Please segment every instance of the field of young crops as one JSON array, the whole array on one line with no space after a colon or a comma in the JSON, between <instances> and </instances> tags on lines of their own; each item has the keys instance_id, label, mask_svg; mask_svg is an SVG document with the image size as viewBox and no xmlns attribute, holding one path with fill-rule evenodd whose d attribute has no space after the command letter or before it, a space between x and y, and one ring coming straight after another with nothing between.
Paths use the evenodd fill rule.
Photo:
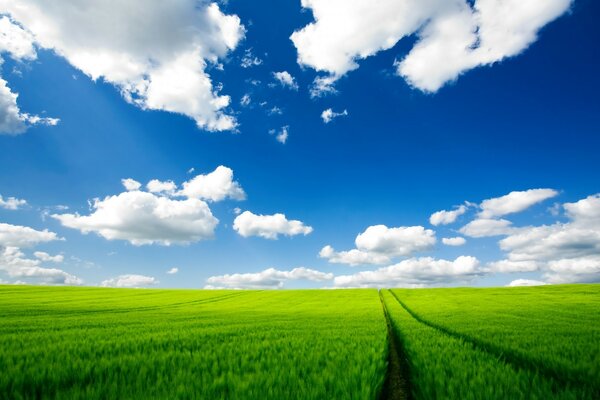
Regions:
<instances>
[{"instance_id":1,"label":"field of young crops","mask_svg":"<svg viewBox=\"0 0 600 400\"><path fill-rule=\"evenodd\" d=\"M344 399L410 398L415 399L598 399L600 392L600 285L568 285L530 288L387 290L204 291L200 290L152 290L52 287L0 286L0 399Z\"/></svg>"}]
</instances>

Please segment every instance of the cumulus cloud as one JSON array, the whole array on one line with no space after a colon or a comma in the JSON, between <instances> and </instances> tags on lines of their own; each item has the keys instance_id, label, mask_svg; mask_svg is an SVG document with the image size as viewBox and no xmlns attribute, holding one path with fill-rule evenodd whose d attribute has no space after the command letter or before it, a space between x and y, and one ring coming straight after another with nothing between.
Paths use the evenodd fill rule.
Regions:
<instances>
[{"instance_id":1,"label":"cumulus cloud","mask_svg":"<svg viewBox=\"0 0 600 400\"><path fill-rule=\"evenodd\" d=\"M342 112L335 112L330 108L328 108L321 113L321 117L324 123L326 123L326 124L330 122L335 118L343 116L347 116L348 114L347 110L343 110Z\"/></svg>"},{"instance_id":2,"label":"cumulus cloud","mask_svg":"<svg viewBox=\"0 0 600 400\"><path fill-rule=\"evenodd\" d=\"M45 252L40 251L36 251L35 253L34 251L34 256L38 259L44 262L62 263L64 260L64 256L60 254L58 255L53 256Z\"/></svg>"},{"instance_id":3,"label":"cumulus cloud","mask_svg":"<svg viewBox=\"0 0 600 400\"><path fill-rule=\"evenodd\" d=\"M462 73L477 66L488 65L519 54L537 39L537 32L545 25L563 14L570 6L572 0L551 0L543 2L532 0L476 0L472 3L465 0L404 0L379 2L376 7L369 0L301 0L302 7L311 9L315 21L292 34L291 39L298 52L298 63L327 73L334 80L357 68L358 61L393 47L403 37L418 34L417 42L405 57L395 63L397 73L411 85L423 91L435 92L447 82L454 80Z\"/></svg>"},{"instance_id":4,"label":"cumulus cloud","mask_svg":"<svg viewBox=\"0 0 600 400\"><path fill-rule=\"evenodd\" d=\"M600 281L600 195L596 194L572 203L565 203L563 206L570 221L562 223L558 222L551 225L532 226L520 228L499 241L499 246L506 254L507 258L496 263L498 269L517 271L523 271L534 270L534 265L543 272L544 280L551 283L592 282Z\"/></svg>"},{"instance_id":5,"label":"cumulus cloud","mask_svg":"<svg viewBox=\"0 0 600 400\"><path fill-rule=\"evenodd\" d=\"M35 252L36 259L27 258L20 248L34 246L38 244L57 240L61 240L56 234L47 230L39 231L29 227L0 223L0 271L4 272L11 278L25 279L29 283L59 284L74 285L81 284L83 281L75 276L56 268L44 268L41 261L62 262L62 256L51 256L43 252Z\"/></svg>"},{"instance_id":6,"label":"cumulus cloud","mask_svg":"<svg viewBox=\"0 0 600 400\"><path fill-rule=\"evenodd\" d=\"M303 267L295 268L290 271L285 271L269 268L257 273L245 273L229 274L218 276L213 276L207 279L207 284L205 288L209 289L220 288L247 289L273 289L282 288L287 281L294 280L326 281L333 279L333 274L310 269Z\"/></svg>"},{"instance_id":7,"label":"cumulus cloud","mask_svg":"<svg viewBox=\"0 0 600 400\"><path fill-rule=\"evenodd\" d=\"M0 208L3 208L9 210L16 210L23 206L27 205L27 201L22 199L18 199L14 197L9 197L5 199L0 194Z\"/></svg>"},{"instance_id":8,"label":"cumulus cloud","mask_svg":"<svg viewBox=\"0 0 600 400\"><path fill-rule=\"evenodd\" d=\"M42 117L21 112L17 102L18 94L11 91L6 80L0 76L0 134L17 135L26 131L29 126L37 124L48 125L55 125L60 121L56 118ZM6 16L0 17L0 67L3 62L2 54L7 54L16 61L33 61L38 57L35 49L33 36Z\"/></svg>"},{"instance_id":9,"label":"cumulus cloud","mask_svg":"<svg viewBox=\"0 0 600 400\"><path fill-rule=\"evenodd\" d=\"M538 203L558 195L558 191L551 189L531 189L524 191L513 191L506 195L496 198L484 200L480 205L481 210L479 213L479 218L487 219L499 217L510 214L520 212Z\"/></svg>"},{"instance_id":10,"label":"cumulus cloud","mask_svg":"<svg viewBox=\"0 0 600 400\"><path fill-rule=\"evenodd\" d=\"M101 282L101 286L104 287L132 288L142 287L159 284L159 282L156 278L149 276L140 275L132 274L125 274L117 277L108 279Z\"/></svg>"},{"instance_id":11,"label":"cumulus cloud","mask_svg":"<svg viewBox=\"0 0 600 400\"><path fill-rule=\"evenodd\" d=\"M206 200L216 202L228 198L236 200L244 200L246 195L239 183L233 180L233 170L224 166L218 166L212 173L198 175L192 179L183 183L183 188L180 192L180 194L188 197Z\"/></svg>"},{"instance_id":12,"label":"cumulus cloud","mask_svg":"<svg viewBox=\"0 0 600 400\"><path fill-rule=\"evenodd\" d=\"M180 270L176 267L172 267L174 268L171 268L165 273L169 274L174 275L172 274L177 274L179 271Z\"/></svg>"},{"instance_id":13,"label":"cumulus cloud","mask_svg":"<svg viewBox=\"0 0 600 400\"><path fill-rule=\"evenodd\" d=\"M507 285L506 286L510 287L531 286L536 286L547 285L548 283L541 281L537 280L525 279L517 279L512 281Z\"/></svg>"},{"instance_id":14,"label":"cumulus cloud","mask_svg":"<svg viewBox=\"0 0 600 400\"><path fill-rule=\"evenodd\" d=\"M174 193L177 187L173 181L161 181L157 179L152 179L147 183L146 187L150 193L156 193L168 193L166 194Z\"/></svg>"},{"instance_id":15,"label":"cumulus cloud","mask_svg":"<svg viewBox=\"0 0 600 400\"><path fill-rule=\"evenodd\" d=\"M290 88L290 89L294 90L298 90L298 85L295 80L295 79L289 72L285 71L280 71L282 72L273 72L273 75L276 80L284 87Z\"/></svg>"},{"instance_id":16,"label":"cumulus cloud","mask_svg":"<svg viewBox=\"0 0 600 400\"><path fill-rule=\"evenodd\" d=\"M429 220L431 224L435 226L442 225L446 225L455 222L457 218L465 213L467 209L466 205L462 205L450 211L445 210L437 211L431 215Z\"/></svg>"},{"instance_id":17,"label":"cumulus cloud","mask_svg":"<svg viewBox=\"0 0 600 400\"><path fill-rule=\"evenodd\" d=\"M467 236L476 238L507 235L515 231L515 229L510 221L503 219L495 220L497 219L477 219L470 222L459 230L459 232Z\"/></svg>"},{"instance_id":18,"label":"cumulus cloud","mask_svg":"<svg viewBox=\"0 0 600 400\"><path fill-rule=\"evenodd\" d=\"M122 185L124 186L127 191L136 191L140 189L142 185L141 184L141 183L130 178L126 178L121 180Z\"/></svg>"},{"instance_id":19,"label":"cumulus cloud","mask_svg":"<svg viewBox=\"0 0 600 400\"><path fill-rule=\"evenodd\" d=\"M251 104L251 98L249 94L244 94L240 100L240 105L244 106L245 107Z\"/></svg>"},{"instance_id":20,"label":"cumulus cloud","mask_svg":"<svg viewBox=\"0 0 600 400\"><path fill-rule=\"evenodd\" d=\"M0 223L0 247L14 247L16 248L31 247L38 244L58 240L60 240L56 233L48 231L47 229L40 231L29 227L9 224L5 223Z\"/></svg>"},{"instance_id":21,"label":"cumulus cloud","mask_svg":"<svg viewBox=\"0 0 600 400\"><path fill-rule=\"evenodd\" d=\"M177 184L171 181L150 180L146 186L149 191L143 191L140 183L130 178L121 180L126 191L116 195L107 196L103 199L94 199L90 206L91 212L88 216L75 213L53 214L51 216L61 222L63 226L79 230L84 233L94 232L109 240L126 240L135 245L158 244L164 245L185 244L211 238L219 221L213 215L208 205L204 200L215 202L230 198L240 200L245 199L245 194L238 182L233 180L233 171L229 168L220 165L211 173L199 175L183 183L183 189L177 191Z\"/></svg>"},{"instance_id":22,"label":"cumulus cloud","mask_svg":"<svg viewBox=\"0 0 600 400\"><path fill-rule=\"evenodd\" d=\"M461 246L465 244L466 242L465 238L461 237L453 237L449 238L442 238L442 242L444 245L451 246Z\"/></svg>"},{"instance_id":23,"label":"cumulus cloud","mask_svg":"<svg viewBox=\"0 0 600 400\"><path fill-rule=\"evenodd\" d=\"M102 1L93 3L80 0L66 4L36 0L25 0L17 2L9 0L0 0L0 12L7 14L25 28L39 47L52 50L94 80L102 79L116 87L127 101L143 109L161 110L185 115L193 119L200 128L215 131L234 129L236 125L235 119L224 111L230 102L229 96L220 95L205 70L209 62L215 64L233 50L244 36L245 30L237 16L223 14L217 3L197 2L193 0L159 3L136 0L125 2Z\"/></svg>"},{"instance_id":24,"label":"cumulus cloud","mask_svg":"<svg viewBox=\"0 0 600 400\"><path fill-rule=\"evenodd\" d=\"M108 240L126 240L135 245L143 245L156 243L162 245L185 244L213 237L215 228L218 222L205 202L195 198L190 198L183 200L177 200L137 190L106 197L102 200L96 198L92 206L93 211L90 215L68 214L53 214L52 217L60 221L63 226L79 230L85 234L94 232Z\"/></svg>"},{"instance_id":25,"label":"cumulus cloud","mask_svg":"<svg viewBox=\"0 0 600 400\"><path fill-rule=\"evenodd\" d=\"M301 235L307 235L314 231L312 227L305 225L302 221L296 220L288 220L284 214L278 213L271 215L256 215L249 211L245 211L235 218L233 228L237 232L243 237L258 236L267 239L275 240L280 235L290 236Z\"/></svg>"},{"instance_id":26,"label":"cumulus cloud","mask_svg":"<svg viewBox=\"0 0 600 400\"><path fill-rule=\"evenodd\" d=\"M358 234L355 240L356 249L341 252L337 252L330 246L326 246L319 252L320 257L328 259L331 263L342 263L351 265L372 264L385 264L395 257L402 257L409 256L415 253L431 249L436 242L434 231L425 228L421 226L416 226L389 228L384 225L369 226L364 232Z\"/></svg>"},{"instance_id":27,"label":"cumulus cloud","mask_svg":"<svg viewBox=\"0 0 600 400\"><path fill-rule=\"evenodd\" d=\"M350 275L335 276L334 281L334 287L420 287L436 285L445 285L453 283L465 283L482 274L479 262L475 257L467 256L461 256L452 261L427 257L406 259L396 264L371 271L363 271Z\"/></svg>"}]
</instances>

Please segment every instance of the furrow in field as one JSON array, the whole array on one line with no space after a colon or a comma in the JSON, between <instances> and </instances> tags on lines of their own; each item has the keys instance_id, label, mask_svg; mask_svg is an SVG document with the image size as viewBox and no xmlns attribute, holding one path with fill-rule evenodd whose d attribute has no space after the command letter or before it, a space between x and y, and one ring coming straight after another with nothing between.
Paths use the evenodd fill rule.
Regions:
<instances>
[{"instance_id":1,"label":"furrow in field","mask_svg":"<svg viewBox=\"0 0 600 400\"><path fill-rule=\"evenodd\" d=\"M582 377L572 376L567 376L561 371L530 359L525 356L501 347L485 342L474 337L457 332L444 326L430 321L422 317L407 306L397 295L394 291L388 290L391 294L404 310L418 322L434 329L447 335L470 344L475 348L485 352L495 357L500 361L511 365L516 369L525 369L558 383L562 385L573 386L588 386L593 392L600 393L600 384L591 383Z\"/></svg>"},{"instance_id":2,"label":"furrow in field","mask_svg":"<svg viewBox=\"0 0 600 400\"><path fill-rule=\"evenodd\" d=\"M410 393L408 373L408 366L406 358L402 350L400 342L391 325L388 312L384 301L381 292L379 292L381 302L387 326L388 336L388 365L385 382L381 396L381 400L407 400L411 398Z\"/></svg>"}]
</instances>

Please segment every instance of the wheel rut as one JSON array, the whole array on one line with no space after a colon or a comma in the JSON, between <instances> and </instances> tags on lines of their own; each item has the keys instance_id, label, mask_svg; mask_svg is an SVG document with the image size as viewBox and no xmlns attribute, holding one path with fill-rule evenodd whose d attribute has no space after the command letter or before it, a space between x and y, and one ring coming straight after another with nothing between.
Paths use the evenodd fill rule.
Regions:
<instances>
[{"instance_id":1,"label":"wheel rut","mask_svg":"<svg viewBox=\"0 0 600 400\"><path fill-rule=\"evenodd\" d=\"M411 395L408 368L408 362L402 350L401 344L391 325L387 309L380 292L379 294L386 322L388 334L388 364L384 386L380 398L382 400L411 400Z\"/></svg>"}]
</instances>

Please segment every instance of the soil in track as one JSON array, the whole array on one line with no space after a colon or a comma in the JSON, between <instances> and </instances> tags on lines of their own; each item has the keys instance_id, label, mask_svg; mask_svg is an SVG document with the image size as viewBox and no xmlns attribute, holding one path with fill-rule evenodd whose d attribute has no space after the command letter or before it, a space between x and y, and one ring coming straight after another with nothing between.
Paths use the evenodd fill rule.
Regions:
<instances>
[{"instance_id":1,"label":"soil in track","mask_svg":"<svg viewBox=\"0 0 600 400\"><path fill-rule=\"evenodd\" d=\"M407 400L411 399L408 375L408 363L402 351L402 347L391 326L387 310L380 293L380 298L387 324L389 349L388 350L388 366L386 374L386 378L381 395L381 400Z\"/></svg>"}]
</instances>

